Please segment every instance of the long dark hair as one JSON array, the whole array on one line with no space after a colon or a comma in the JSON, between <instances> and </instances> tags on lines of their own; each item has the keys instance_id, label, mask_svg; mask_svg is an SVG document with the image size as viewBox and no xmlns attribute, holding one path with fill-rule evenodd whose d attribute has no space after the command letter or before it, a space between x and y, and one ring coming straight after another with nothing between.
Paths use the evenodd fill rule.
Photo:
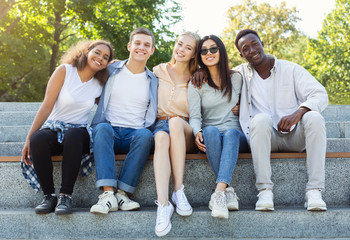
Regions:
<instances>
[{"instance_id":1,"label":"long dark hair","mask_svg":"<svg viewBox=\"0 0 350 240\"><path fill-rule=\"evenodd\" d=\"M110 53L108 61L109 62L114 58L113 51L113 50L110 43L106 41L102 40L97 40L93 41L89 40L87 41L81 41L72 47L62 56L61 60L61 64L70 64L75 67L79 70L83 70L85 67L87 63L87 59L88 53L98 45L104 45L108 47L110 51ZM107 68L106 68L96 72L97 73L93 76L100 82L101 86L105 84L109 76L109 72Z\"/></svg>"},{"instance_id":2,"label":"long dark hair","mask_svg":"<svg viewBox=\"0 0 350 240\"><path fill-rule=\"evenodd\" d=\"M223 95L228 97L228 101L231 101L232 95L232 89L231 74L234 73L230 70L228 62L228 57L225 46L224 45L220 38L214 35L210 35L202 38L198 46L197 56L200 67L206 71L208 78L208 82L209 86L214 87L212 88L218 89L218 88L213 81L208 68L203 62L201 58L200 49L201 49L204 42L210 39L214 41L219 48L219 54L220 54L218 66L219 68L219 75L221 82L220 90L225 94Z\"/></svg>"}]
</instances>

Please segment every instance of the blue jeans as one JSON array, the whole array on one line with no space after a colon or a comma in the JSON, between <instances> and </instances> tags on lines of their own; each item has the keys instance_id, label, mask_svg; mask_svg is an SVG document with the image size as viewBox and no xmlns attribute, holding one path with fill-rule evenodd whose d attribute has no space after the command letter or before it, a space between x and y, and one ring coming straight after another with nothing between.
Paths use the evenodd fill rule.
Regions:
<instances>
[{"instance_id":1,"label":"blue jeans","mask_svg":"<svg viewBox=\"0 0 350 240\"><path fill-rule=\"evenodd\" d=\"M107 123L100 123L93 129L93 144L96 173L97 182L95 187L99 188L105 186L111 186L132 193L135 191L136 185L149 155L150 151L154 144L153 135L151 131L145 128L139 129L117 127L113 127ZM117 180L116 166L115 161L115 154L127 154Z\"/></svg>"},{"instance_id":2,"label":"blue jeans","mask_svg":"<svg viewBox=\"0 0 350 240\"><path fill-rule=\"evenodd\" d=\"M230 185L232 179L232 175L236 165L238 157L239 152L244 152L248 151L248 145L246 139L244 135L241 131L233 129L229 129L222 133L215 126L209 126L204 129L203 133L204 143L206 147L206 154L209 162L213 170L216 177L216 183L223 182Z\"/></svg>"}]
</instances>

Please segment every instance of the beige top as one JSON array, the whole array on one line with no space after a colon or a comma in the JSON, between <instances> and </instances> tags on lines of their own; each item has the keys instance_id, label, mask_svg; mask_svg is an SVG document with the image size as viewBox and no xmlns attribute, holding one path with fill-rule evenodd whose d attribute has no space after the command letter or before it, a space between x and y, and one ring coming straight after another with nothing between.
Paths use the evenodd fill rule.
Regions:
<instances>
[{"instance_id":1,"label":"beige top","mask_svg":"<svg viewBox=\"0 0 350 240\"><path fill-rule=\"evenodd\" d=\"M188 104L188 99L187 95L188 83L175 84L172 80L167 70L167 65L170 63L163 63L154 67L153 71L159 80L158 93L158 99L157 118L161 117L172 116L176 116L189 117Z\"/></svg>"}]
</instances>

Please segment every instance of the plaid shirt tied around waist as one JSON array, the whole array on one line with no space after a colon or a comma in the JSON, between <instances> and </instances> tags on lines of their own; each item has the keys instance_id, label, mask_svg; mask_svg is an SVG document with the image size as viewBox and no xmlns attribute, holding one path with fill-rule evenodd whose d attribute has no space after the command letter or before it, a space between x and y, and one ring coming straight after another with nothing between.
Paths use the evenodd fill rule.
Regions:
<instances>
[{"instance_id":1,"label":"plaid shirt tied around waist","mask_svg":"<svg viewBox=\"0 0 350 240\"><path fill-rule=\"evenodd\" d=\"M92 172L93 148L92 128L86 124L71 124L58 121L47 120L40 129L49 129L53 131L57 132L57 139L59 143L63 142L64 135L66 131L70 128L86 128L90 137L90 153L82 155L81 166L81 176L84 177L88 176ZM36 173L33 165L26 165L21 158L21 163L22 173L24 177L31 187L36 191L40 191L40 184Z\"/></svg>"}]
</instances>

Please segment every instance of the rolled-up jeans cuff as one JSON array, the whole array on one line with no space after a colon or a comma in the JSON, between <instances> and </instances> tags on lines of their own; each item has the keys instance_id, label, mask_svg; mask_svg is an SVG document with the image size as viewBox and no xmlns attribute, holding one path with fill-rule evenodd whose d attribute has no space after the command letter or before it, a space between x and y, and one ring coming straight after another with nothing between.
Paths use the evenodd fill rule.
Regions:
<instances>
[{"instance_id":1,"label":"rolled-up jeans cuff","mask_svg":"<svg viewBox=\"0 0 350 240\"><path fill-rule=\"evenodd\" d=\"M264 189L268 189L273 190L273 183L272 185L270 184L260 184L257 186L257 190L260 191Z\"/></svg>"},{"instance_id":2,"label":"rolled-up jeans cuff","mask_svg":"<svg viewBox=\"0 0 350 240\"><path fill-rule=\"evenodd\" d=\"M117 187L122 190L129 193L134 193L136 188L136 187L131 186L119 180L117 182Z\"/></svg>"},{"instance_id":3,"label":"rolled-up jeans cuff","mask_svg":"<svg viewBox=\"0 0 350 240\"><path fill-rule=\"evenodd\" d=\"M223 183L227 183L225 184L230 185L231 181L232 180L228 181L227 179L219 178L221 179L217 179L216 182L217 183L221 183L219 182Z\"/></svg>"},{"instance_id":4,"label":"rolled-up jeans cuff","mask_svg":"<svg viewBox=\"0 0 350 240\"><path fill-rule=\"evenodd\" d=\"M116 188L117 186L117 180L115 179L99 179L101 180L97 180L96 185L97 188L100 188L104 186L108 186Z\"/></svg>"}]
</instances>

